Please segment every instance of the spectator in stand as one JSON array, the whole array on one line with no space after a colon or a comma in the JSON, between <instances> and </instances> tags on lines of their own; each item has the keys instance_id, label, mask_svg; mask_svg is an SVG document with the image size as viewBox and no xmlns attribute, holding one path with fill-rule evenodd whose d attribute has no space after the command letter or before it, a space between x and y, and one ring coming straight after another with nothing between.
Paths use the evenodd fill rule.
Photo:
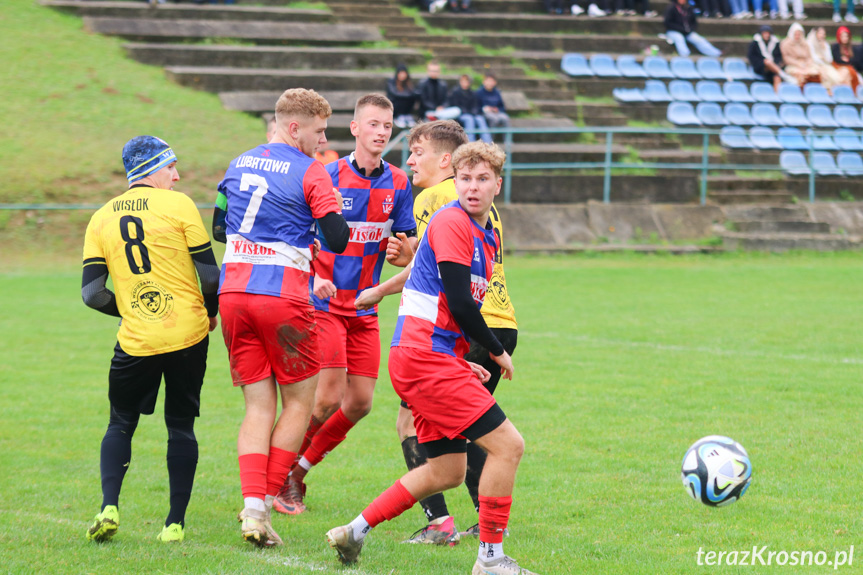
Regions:
<instances>
[{"instance_id":1,"label":"spectator in stand","mask_svg":"<svg viewBox=\"0 0 863 575\"><path fill-rule=\"evenodd\" d=\"M755 73L763 76L767 82L771 83L777 92L783 79L793 83L793 79L783 71L783 61L778 38L772 34L772 28L766 24L759 28L758 33L753 36L753 42L749 45L748 54L748 59Z\"/></svg>"},{"instance_id":2,"label":"spectator in stand","mask_svg":"<svg viewBox=\"0 0 863 575\"><path fill-rule=\"evenodd\" d=\"M701 53L707 56L718 57L723 53L696 32L697 26L697 19L693 9L686 0L672 0L665 12L664 21L666 36L675 46L679 55L684 57L690 55L690 50L687 43L692 44Z\"/></svg>"},{"instance_id":3,"label":"spectator in stand","mask_svg":"<svg viewBox=\"0 0 863 575\"><path fill-rule=\"evenodd\" d=\"M862 81L859 74L863 68L863 58L861 58L861 48L852 46L850 29L845 26L841 26L837 31L837 43L832 45L832 50L833 66L839 69L846 69L850 77L851 85L852 89L856 92L858 84Z\"/></svg>"},{"instance_id":4,"label":"spectator in stand","mask_svg":"<svg viewBox=\"0 0 863 575\"><path fill-rule=\"evenodd\" d=\"M755 19L763 19L768 14L770 19L776 19L779 14L777 0L769 0L769 13L765 14L764 7L765 0L752 0L752 14Z\"/></svg>"},{"instance_id":5,"label":"spectator in stand","mask_svg":"<svg viewBox=\"0 0 863 575\"><path fill-rule=\"evenodd\" d=\"M615 0L615 13L619 16L634 16L638 14L635 8L636 0ZM641 0L641 13L646 17L654 17L658 15L658 13L650 9L650 4L649 0Z\"/></svg>"},{"instance_id":6,"label":"spectator in stand","mask_svg":"<svg viewBox=\"0 0 863 575\"><path fill-rule=\"evenodd\" d=\"M793 77L794 83L801 87L808 82L821 82L821 77L819 71L814 62L811 52L804 36L803 26L795 22L789 28L786 39L780 41L780 48L785 66L786 73Z\"/></svg>"},{"instance_id":7,"label":"spectator in stand","mask_svg":"<svg viewBox=\"0 0 863 575\"><path fill-rule=\"evenodd\" d=\"M741 19L750 18L754 15L749 11L747 9L747 4L746 0L729 0L731 19Z\"/></svg>"},{"instance_id":8,"label":"spectator in stand","mask_svg":"<svg viewBox=\"0 0 863 575\"><path fill-rule=\"evenodd\" d=\"M564 12L563 6L564 4L563 0L544 0L544 6L546 11L551 15L562 15Z\"/></svg>"},{"instance_id":9,"label":"spectator in stand","mask_svg":"<svg viewBox=\"0 0 863 575\"><path fill-rule=\"evenodd\" d=\"M847 4L845 20L850 23L856 23L859 21L854 12L854 0L847 0ZM833 0L834 9L833 18L832 16L833 22L838 23L842 21L841 10L841 0Z\"/></svg>"},{"instance_id":10,"label":"spectator in stand","mask_svg":"<svg viewBox=\"0 0 863 575\"><path fill-rule=\"evenodd\" d=\"M456 119L464 127L469 141L475 141L478 135L481 140L487 143L492 143L492 138L488 131L488 124L480 109L479 101L476 95L471 89L471 79L469 75L465 74L460 77L459 85L450 92L447 105L457 107L461 110L461 115Z\"/></svg>"},{"instance_id":11,"label":"spectator in stand","mask_svg":"<svg viewBox=\"0 0 863 575\"><path fill-rule=\"evenodd\" d=\"M807 16L803 11L803 0L792 0L793 16L795 20L803 20L807 18ZM788 7L788 0L777 0L780 18L786 20L790 18Z\"/></svg>"},{"instance_id":12,"label":"spectator in stand","mask_svg":"<svg viewBox=\"0 0 863 575\"><path fill-rule=\"evenodd\" d=\"M609 0L583 0L582 3L587 5L586 9L584 8L576 2L571 5L571 13L576 16L586 12L589 17L603 17L612 14L611 6Z\"/></svg>"},{"instance_id":13,"label":"spectator in stand","mask_svg":"<svg viewBox=\"0 0 863 575\"><path fill-rule=\"evenodd\" d=\"M705 18L715 18L719 19L730 16L732 14L729 2L728 0L700 0L699 6L701 11L701 16Z\"/></svg>"},{"instance_id":14,"label":"spectator in stand","mask_svg":"<svg viewBox=\"0 0 863 575\"><path fill-rule=\"evenodd\" d=\"M830 46L826 41L826 31L824 27L820 27L811 29L806 38L814 62L819 71L822 85L830 92L833 86L840 85L851 86L851 76L850 72L846 67L838 68L833 66L833 61L832 52Z\"/></svg>"},{"instance_id":15,"label":"spectator in stand","mask_svg":"<svg viewBox=\"0 0 863 575\"><path fill-rule=\"evenodd\" d=\"M479 102L480 107L489 127L494 128L508 128L510 125L510 118L506 112L504 102L501 94L497 87L497 82L496 78L491 72L485 74L482 85L475 93Z\"/></svg>"},{"instance_id":16,"label":"spectator in stand","mask_svg":"<svg viewBox=\"0 0 863 575\"><path fill-rule=\"evenodd\" d=\"M432 14L436 13L447 5L447 0L419 0L419 4L422 9Z\"/></svg>"},{"instance_id":17,"label":"spectator in stand","mask_svg":"<svg viewBox=\"0 0 863 575\"><path fill-rule=\"evenodd\" d=\"M401 128L409 128L415 125L414 109L418 98L418 95L409 74L407 66L400 62L396 67L395 76L387 81L386 95L393 104L394 110L394 126Z\"/></svg>"},{"instance_id":18,"label":"spectator in stand","mask_svg":"<svg viewBox=\"0 0 863 575\"><path fill-rule=\"evenodd\" d=\"M475 11L471 7L471 0L449 0L449 6L453 12L472 13Z\"/></svg>"},{"instance_id":19,"label":"spectator in stand","mask_svg":"<svg viewBox=\"0 0 863 575\"><path fill-rule=\"evenodd\" d=\"M419 87L420 109L420 115L429 120L446 120L458 118L462 111L457 108L445 106L447 95L447 87L446 82L440 79L440 66L437 61L433 60L427 64L427 78L420 83Z\"/></svg>"}]
</instances>

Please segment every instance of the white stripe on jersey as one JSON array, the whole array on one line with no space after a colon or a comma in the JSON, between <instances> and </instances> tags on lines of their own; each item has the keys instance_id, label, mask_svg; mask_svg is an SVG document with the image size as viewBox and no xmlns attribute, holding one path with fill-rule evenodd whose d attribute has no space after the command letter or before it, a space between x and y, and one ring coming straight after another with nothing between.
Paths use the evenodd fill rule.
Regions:
<instances>
[{"instance_id":1,"label":"white stripe on jersey","mask_svg":"<svg viewBox=\"0 0 863 575\"><path fill-rule=\"evenodd\" d=\"M227 235L226 248L223 263L241 263L257 265L272 265L293 268L305 272L310 272L311 250L308 248L297 248L284 242L254 243L237 234Z\"/></svg>"},{"instance_id":2,"label":"white stripe on jersey","mask_svg":"<svg viewBox=\"0 0 863 575\"><path fill-rule=\"evenodd\" d=\"M433 324L437 321L439 297L435 295L433 296L409 289L404 289L402 295L399 311L399 316L411 316L426 320Z\"/></svg>"}]
</instances>

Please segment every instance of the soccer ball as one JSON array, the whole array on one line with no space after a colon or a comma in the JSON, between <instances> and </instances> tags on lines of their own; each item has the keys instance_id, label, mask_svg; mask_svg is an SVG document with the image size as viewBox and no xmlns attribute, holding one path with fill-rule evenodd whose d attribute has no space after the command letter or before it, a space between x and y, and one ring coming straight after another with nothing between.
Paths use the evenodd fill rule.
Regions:
<instances>
[{"instance_id":1,"label":"soccer ball","mask_svg":"<svg viewBox=\"0 0 863 575\"><path fill-rule=\"evenodd\" d=\"M708 506L722 506L731 504L743 496L751 483L752 467L747 453L743 446L730 438L722 436L707 436L697 441L687 450L682 463L682 478L683 484L690 496Z\"/></svg>"}]
</instances>

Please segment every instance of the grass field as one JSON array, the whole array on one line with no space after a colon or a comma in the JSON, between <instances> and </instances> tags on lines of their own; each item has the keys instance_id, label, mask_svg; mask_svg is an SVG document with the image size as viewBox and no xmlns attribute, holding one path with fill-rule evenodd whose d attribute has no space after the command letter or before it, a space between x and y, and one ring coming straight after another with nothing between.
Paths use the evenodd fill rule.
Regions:
<instances>
[{"instance_id":1,"label":"grass field","mask_svg":"<svg viewBox=\"0 0 863 575\"><path fill-rule=\"evenodd\" d=\"M502 383L497 398L526 438L527 449L518 478L506 551L540 574L817 573L831 571L833 567L698 567L696 552L745 550L766 545L770 551L825 551L828 557L861 543L860 416L863 357L861 353L859 291L863 276L858 254L689 257L616 256L561 258L509 258L507 273L520 322L515 381ZM164 425L159 414L143 418L135 436L133 461L121 498L121 530L110 545L87 544L83 535L100 502L98 452L108 413L106 376L117 324L82 305L78 267L67 260L47 269L23 267L0 274L2 348L0 448L0 571L11 573L247 573L457 574L469 572L476 552L473 540L447 549L399 545L423 523L418 507L373 531L357 568L342 569L322 539L327 528L350 520L404 471L394 427L397 400L383 369L372 412L309 477L308 514L274 519L287 546L274 550L256 551L241 542L235 516L241 505L235 447L236 433L243 413L241 394L230 386L221 337L213 338L197 433L201 455L184 544L168 548L154 540L167 511ZM697 438L714 433L733 436L750 451L755 477L747 496L729 508L711 510L689 499L680 484L679 467L684 450ZM449 494L450 509L463 529L476 521L464 488ZM382 338L392 334L396 300L381 309ZM849 573L861 570L855 565L839 569Z\"/></svg>"}]
</instances>

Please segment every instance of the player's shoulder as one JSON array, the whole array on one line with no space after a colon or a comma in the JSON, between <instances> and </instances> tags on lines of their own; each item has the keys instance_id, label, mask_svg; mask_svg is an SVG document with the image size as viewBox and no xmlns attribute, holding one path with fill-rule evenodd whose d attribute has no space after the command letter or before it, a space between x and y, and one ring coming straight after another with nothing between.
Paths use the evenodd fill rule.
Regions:
<instances>
[{"instance_id":1,"label":"player's shoulder","mask_svg":"<svg viewBox=\"0 0 863 575\"><path fill-rule=\"evenodd\" d=\"M392 164L385 162L389 169L392 175L393 185L394 189L407 189L409 186L409 179L406 172L400 168Z\"/></svg>"},{"instance_id":2,"label":"player's shoulder","mask_svg":"<svg viewBox=\"0 0 863 575\"><path fill-rule=\"evenodd\" d=\"M432 217L429 223L429 228L434 224L438 226L444 224L453 224L462 225L470 220L469 215L461 208L457 199L446 203L439 208Z\"/></svg>"}]
</instances>

